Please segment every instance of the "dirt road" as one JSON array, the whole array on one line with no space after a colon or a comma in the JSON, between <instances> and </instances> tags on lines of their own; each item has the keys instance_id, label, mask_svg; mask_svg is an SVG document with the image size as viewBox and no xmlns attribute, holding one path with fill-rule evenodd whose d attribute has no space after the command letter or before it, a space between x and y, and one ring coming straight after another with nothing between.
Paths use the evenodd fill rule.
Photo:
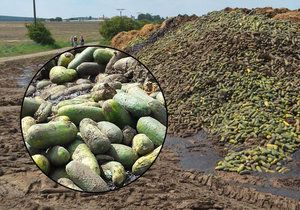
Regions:
<instances>
[{"instance_id":1,"label":"dirt road","mask_svg":"<svg viewBox=\"0 0 300 210\"><path fill-rule=\"evenodd\" d=\"M20 56L4 57L0 58L0 64L7 62L14 61L18 61L27 59L38 58L36 57L51 56L49 57L50 59L52 54L53 55L58 54L65 51L69 49L71 49L71 47L66 47L64 48L56 49L48 51L36 53L31 54L19 55ZM90 43L85 44L87 45L95 45L98 43L96 42L92 42Z\"/></svg>"},{"instance_id":2,"label":"dirt road","mask_svg":"<svg viewBox=\"0 0 300 210\"><path fill-rule=\"evenodd\" d=\"M166 140L166 146L151 169L142 177L128 186L117 191L99 195L75 192L59 186L41 173L31 160L25 148L21 137L19 113L21 101L27 84L31 77L45 61L53 56L49 54L40 57L34 57L29 59L1 62L0 67L0 93L0 132L1 136L0 147L0 209L118 209L270 209L300 209L300 203L297 199L288 198L268 193L260 192L252 187L244 187L243 184L264 185L259 177L241 176L220 173L214 174L199 170L193 170L183 169L180 164L180 160L175 149L178 144L174 144L170 138ZM278 182L277 187L294 183L290 182L282 183ZM193 150L201 149L201 145L194 144ZM188 139L192 142L197 142L197 139Z\"/></svg>"}]
</instances>

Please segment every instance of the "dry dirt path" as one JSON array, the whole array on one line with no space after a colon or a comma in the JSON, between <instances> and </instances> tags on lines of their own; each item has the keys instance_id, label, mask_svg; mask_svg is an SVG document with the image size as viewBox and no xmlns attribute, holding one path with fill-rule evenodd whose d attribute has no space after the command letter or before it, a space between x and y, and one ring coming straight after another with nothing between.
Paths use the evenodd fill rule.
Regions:
<instances>
[{"instance_id":1,"label":"dry dirt path","mask_svg":"<svg viewBox=\"0 0 300 210\"><path fill-rule=\"evenodd\" d=\"M69 49L71 49L71 47L66 47L64 48L56 49L48 51L35 53L22 55L16 56L4 57L0 58L0 64L5 62L14 61L22 60L27 59L35 58L37 57L48 56L63 52ZM94 45L98 43L96 42L92 42L90 43L85 44L87 45Z\"/></svg>"}]
</instances>

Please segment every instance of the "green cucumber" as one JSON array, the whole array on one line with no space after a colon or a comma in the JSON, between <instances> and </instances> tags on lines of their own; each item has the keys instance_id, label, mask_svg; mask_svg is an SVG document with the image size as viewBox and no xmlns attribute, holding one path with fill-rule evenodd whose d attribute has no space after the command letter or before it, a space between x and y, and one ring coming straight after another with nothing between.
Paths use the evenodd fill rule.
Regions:
<instances>
[{"instance_id":1,"label":"green cucumber","mask_svg":"<svg viewBox=\"0 0 300 210\"><path fill-rule=\"evenodd\" d=\"M73 54L69 52L64 52L66 53L61 54L58 60L58 66L60 66L67 67L72 60L74 59L74 55Z\"/></svg>"},{"instance_id":2,"label":"green cucumber","mask_svg":"<svg viewBox=\"0 0 300 210\"><path fill-rule=\"evenodd\" d=\"M134 163L138 158L138 156L136 152L130 147L125 145L119 144L112 144L112 146L109 152L108 151L108 155L112 156L115 160L116 161L121 163L126 169L131 168Z\"/></svg>"},{"instance_id":3,"label":"green cucumber","mask_svg":"<svg viewBox=\"0 0 300 210\"><path fill-rule=\"evenodd\" d=\"M58 84L62 84L67 82L71 82L75 80L77 77L77 72L73 69L68 68L68 69L62 66L56 66L51 69L49 74L50 80L53 83Z\"/></svg>"},{"instance_id":4,"label":"green cucumber","mask_svg":"<svg viewBox=\"0 0 300 210\"><path fill-rule=\"evenodd\" d=\"M68 68L71 69L76 69L81 63L85 62L89 62L93 61L93 55L94 51L98 48L96 47L88 47L85 49L69 63Z\"/></svg>"},{"instance_id":5,"label":"green cucumber","mask_svg":"<svg viewBox=\"0 0 300 210\"><path fill-rule=\"evenodd\" d=\"M99 64L101 64L106 65L109 61L114 55L114 50L107 48L105 49L98 49L94 51L93 55L94 61L98 63Z\"/></svg>"},{"instance_id":6,"label":"green cucumber","mask_svg":"<svg viewBox=\"0 0 300 210\"><path fill-rule=\"evenodd\" d=\"M22 110L22 117L29 116L33 117L35 113L38 109L42 102L38 100L34 99L36 98L31 98L25 97L23 101Z\"/></svg>"},{"instance_id":7,"label":"green cucumber","mask_svg":"<svg viewBox=\"0 0 300 210\"><path fill-rule=\"evenodd\" d=\"M166 127L157 120L151 117L143 117L139 119L137 123L137 129L138 133L141 133L147 135L154 144L155 146L159 146L162 145L163 142L166 134Z\"/></svg>"},{"instance_id":8,"label":"green cucumber","mask_svg":"<svg viewBox=\"0 0 300 210\"><path fill-rule=\"evenodd\" d=\"M75 139L77 132L77 127L71 122L59 121L55 121L57 122L52 122L34 125L29 128L27 136L27 140L28 144L34 148L39 149L46 149L52 146L61 145L67 144L71 142Z\"/></svg>"},{"instance_id":9,"label":"green cucumber","mask_svg":"<svg viewBox=\"0 0 300 210\"><path fill-rule=\"evenodd\" d=\"M89 118L97 122L101 121L105 119L104 114L102 108L95 107L91 106L81 105L67 105L58 109L58 115L60 116L65 115L63 116L68 116L73 123L77 125L79 125L80 121L85 118Z\"/></svg>"},{"instance_id":10,"label":"green cucumber","mask_svg":"<svg viewBox=\"0 0 300 210\"><path fill-rule=\"evenodd\" d=\"M135 117L139 118L143 116L147 116L150 115L151 111L149 106L145 101L138 98L133 95L123 92L119 92L112 98L121 105Z\"/></svg>"},{"instance_id":11,"label":"green cucumber","mask_svg":"<svg viewBox=\"0 0 300 210\"><path fill-rule=\"evenodd\" d=\"M46 152L46 155L52 165L56 166L60 166L64 165L69 162L70 158L70 153L64 147L60 146L55 146Z\"/></svg>"},{"instance_id":12,"label":"green cucumber","mask_svg":"<svg viewBox=\"0 0 300 210\"><path fill-rule=\"evenodd\" d=\"M103 110L106 120L115 124L118 126L122 129L125 125L133 126L133 120L128 111L124 108L118 103L113 99L108 99L110 100L105 101L102 106Z\"/></svg>"}]
</instances>

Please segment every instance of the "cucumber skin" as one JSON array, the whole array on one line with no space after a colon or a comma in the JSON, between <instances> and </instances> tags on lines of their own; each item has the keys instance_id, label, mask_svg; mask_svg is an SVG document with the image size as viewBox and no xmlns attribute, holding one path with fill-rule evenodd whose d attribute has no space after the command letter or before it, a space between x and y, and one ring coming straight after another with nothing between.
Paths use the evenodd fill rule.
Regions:
<instances>
[{"instance_id":1,"label":"cucumber skin","mask_svg":"<svg viewBox=\"0 0 300 210\"><path fill-rule=\"evenodd\" d=\"M119 104L119 103L112 99L108 99L110 100L105 101L102 106L103 110L106 120L115 124L122 129L127 125L134 127L133 124L133 120L128 111Z\"/></svg>"},{"instance_id":2,"label":"cucumber skin","mask_svg":"<svg viewBox=\"0 0 300 210\"><path fill-rule=\"evenodd\" d=\"M150 115L151 111L149 105L143 100L134 96L134 95L123 92L119 92L112 98L116 101L121 105L134 116L134 117L139 118L143 116L147 116Z\"/></svg>"},{"instance_id":3,"label":"cucumber skin","mask_svg":"<svg viewBox=\"0 0 300 210\"><path fill-rule=\"evenodd\" d=\"M109 179L112 180L114 184L118 185L116 186L121 186L124 182L126 178L126 173L125 169L122 164L116 161L110 161L101 165L101 167L103 170L104 174L108 180Z\"/></svg>"},{"instance_id":4,"label":"cucumber skin","mask_svg":"<svg viewBox=\"0 0 300 210\"><path fill-rule=\"evenodd\" d=\"M132 173L136 175L141 175L146 171L147 171L157 157L159 153L160 152L162 147L160 146L158 147L150 153L137 159L135 163L133 164L132 169Z\"/></svg>"},{"instance_id":5,"label":"cucumber skin","mask_svg":"<svg viewBox=\"0 0 300 210\"><path fill-rule=\"evenodd\" d=\"M92 120L88 118L84 118L80 123L79 127L80 133L84 142L88 145L90 149L95 155L100 154L104 154L110 149L111 145L111 143L107 136L98 128L98 124Z\"/></svg>"},{"instance_id":6,"label":"cucumber skin","mask_svg":"<svg viewBox=\"0 0 300 210\"><path fill-rule=\"evenodd\" d=\"M101 108L90 106L79 105L81 104L77 105L67 105L62 107L58 109L58 115L61 116L68 116L73 123L77 125L79 125L80 121L85 118L89 118L97 122L104 120L105 120L105 117L102 108Z\"/></svg>"},{"instance_id":7,"label":"cucumber skin","mask_svg":"<svg viewBox=\"0 0 300 210\"><path fill-rule=\"evenodd\" d=\"M155 146L159 146L162 145L163 142L166 134L166 127L157 120L151 117L143 117L139 119L137 123L137 129L138 133L141 133L147 135L152 142L153 142Z\"/></svg>"},{"instance_id":8,"label":"cucumber skin","mask_svg":"<svg viewBox=\"0 0 300 210\"><path fill-rule=\"evenodd\" d=\"M50 170L50 165L49 161L45 156L40 154L35 154L37 155L33 155L32 158L38 167L46 174L48 174Z\"/></svg>"},{"instance_id":9,"label":"cucumber skin","mask_svg":"<svg viewBox=\"0 0 300 210\"><path fill-rule=\"evenodd\" d=\"M73 123L64 121L55 121L57 122L52 122L34 125L29 128L28 133L26 139L28 144L34 148L39 149L46 149L53 146L59 145L63 145L71 142L76 139L75 138L77 133L77 128Z\"/></svg>"},{"instance_id":10,"label":"cucumber skin","mask_svg":"<svg viewBox=\"0 0 300 210\"><path fill-rule=\"evenodd\" d=\"M91 192L102 192L110 190L106 182L97 174L87 166L80 162L76 161L70 161L66 166L66 171L70 178L74 183L76 185L81 189L84 191Z\"/></svg>"},{"instance_id":11,"label":"cucumber skin","mask_svg":"<svg viewBox=\"0 0 300 210\"><path fill-rule=\"evenodd\" d=\"M84 50L69 63L68 66L69 69L76 69L81 63L85 62L89 62L93 61L93 55L94 51L98 48L96 47L88 47Z\"/></svg>"},{"instance_id":12,"label":"cucumber skin","mask_svg":"<svg viewBox=\"0 0 300 210\"><path fill-rule=\"evenodd\" d=\"M22 117L29 116L33 117L35 113L38 109L42 102L35 100L37 99L25 97L23 102L22 111Z\"/></svg>"},{"instance_id":13,"label":"cucumber skin","mask_svg":"<svg viewBox=\"0 0 300 210\"><path fill-rule=\"evenodd\" d=\"M74 160L78 161L86 165L87 166L97 174L99 175L101 174L99 165L95 156L91 151L89 148L83 141L79 135L77 135L76 140L69 145L67 149L69 152L71 156L71 159Z\"/></svg>"},{"instance_id":14,"label":"cucumber skin","mask_svg":"<svg viewBox=\"0 0 300 210\"><path fill-rule=\"evenodd\" d=\"M134 163L138 158L138 156L136 152L130 147L122 144L112 144L111 150L108 153L108 155L112 156L115 160L115 161L119 162L127 169L131 168Z\"/></svg>"},{"instance_id":15,"label":"cucumber skin","mask_svg":"<svg viewBox=\"0 0 300 210\"><path fill-rule=\"evenodd\" d=\"M70 153L64 147L60 146L53 146L46 154L48 159L52 165L56 166L60 166L64 165L68 163L70 159Z\"/></svg>"},{"instance_id":16,"label":"cucumber skin","mask_svg":"<svg viewBox=\"0 0 300 210\"><path fill-rule=\"evenodd\" d=\"M122 131L119 127L112 123L107 121L100 121L102 122L98 122L97 127L98 125L99 130L107 136L111 143L121 143L123 139L123 135Z\"/></svg>"}]
</instances>

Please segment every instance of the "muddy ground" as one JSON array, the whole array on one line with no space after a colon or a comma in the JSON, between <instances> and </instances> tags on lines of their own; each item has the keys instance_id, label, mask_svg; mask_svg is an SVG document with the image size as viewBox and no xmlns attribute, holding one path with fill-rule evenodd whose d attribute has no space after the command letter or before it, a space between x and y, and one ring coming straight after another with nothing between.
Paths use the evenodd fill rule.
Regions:
<instances>
[{"instance_id":1,"label":"muddy ground","mask_svg":"<svg viewBox=\"0 0 300 210\"><path fill-rule=\"evenodd\" d=\"M213 167L221 154L215 146L206 138L205 134L201 133L196 136L183 139L169 136L163 149L158 159L149 171L142 177L128 186L116 191L103 194L90 194L71 191L58 185L41 173L31 160L25 148L20 131L20 121L19 116L21 100L31 76L37 71L41 64L52 56L47 56L42 58L35 58L10 62L0 64L0 137L0 209L123 209L260 209L300 209L300 179L298 175L300 170L300 154L296 154L296 160L290 163L293 169L289 174L283 176L273 175L269 176L265 175L257 176L246 175L242 176L231 173L214 172Z\"/></svg>"}]
</instances>

